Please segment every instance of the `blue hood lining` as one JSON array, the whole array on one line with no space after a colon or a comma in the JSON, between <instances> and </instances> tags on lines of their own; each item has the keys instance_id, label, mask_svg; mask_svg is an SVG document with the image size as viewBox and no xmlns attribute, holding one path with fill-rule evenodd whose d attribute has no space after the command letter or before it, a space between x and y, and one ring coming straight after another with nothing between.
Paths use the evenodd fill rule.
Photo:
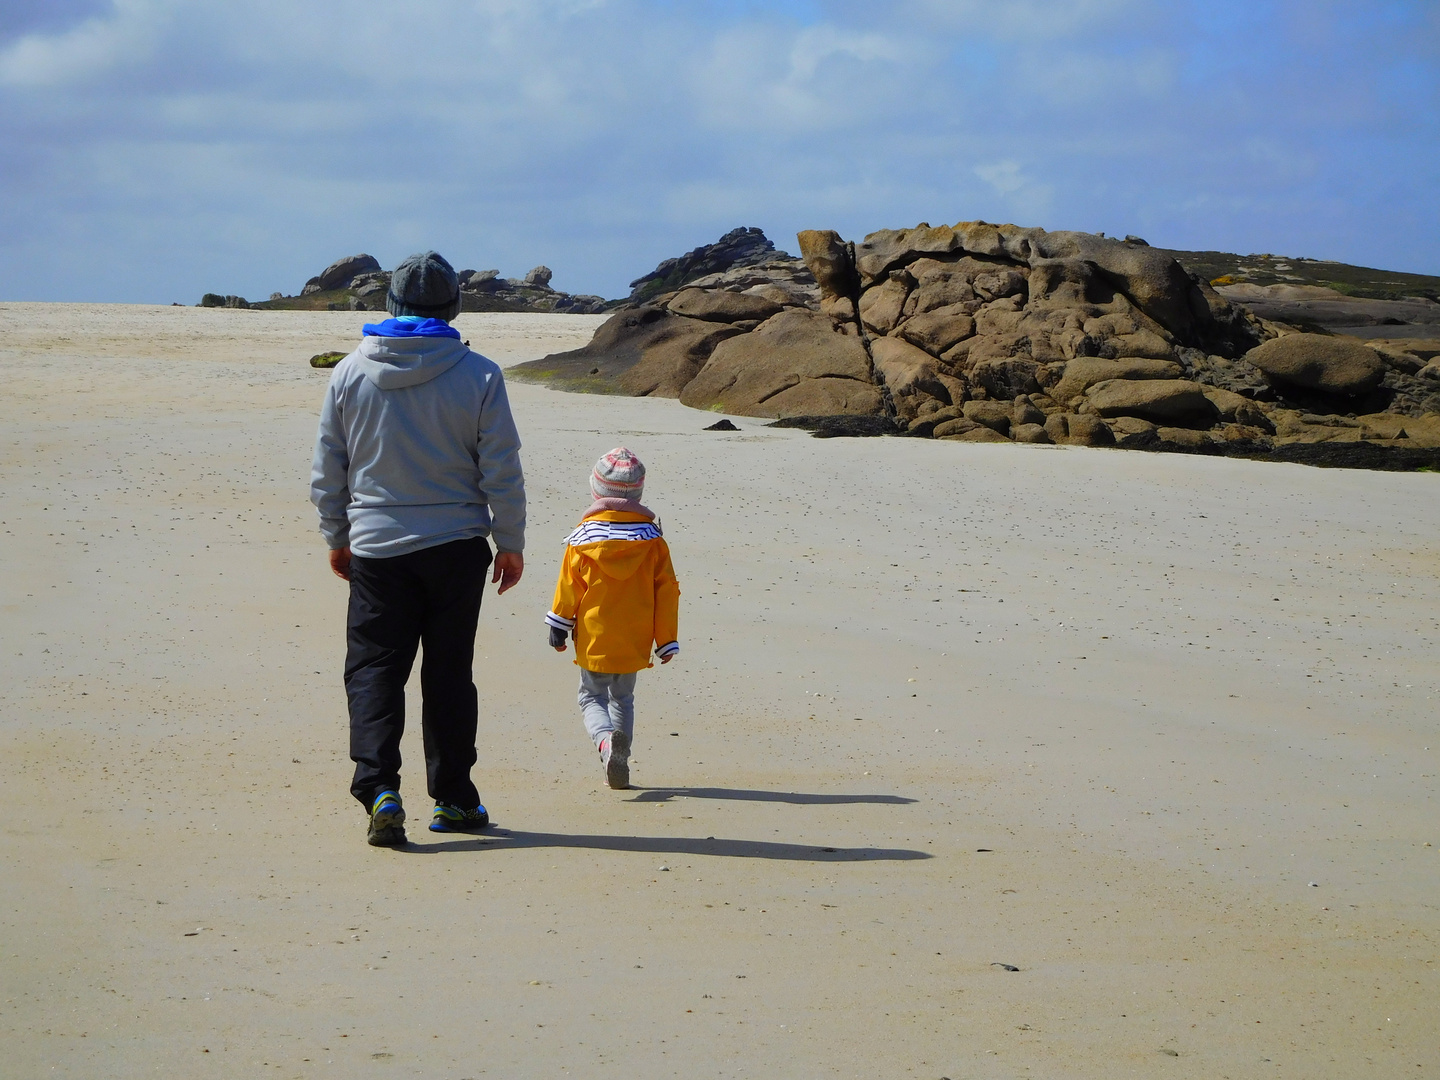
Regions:
<instances>
[{"instance_id":1,"label":"blue hood lining","mask_svg":"<svg viewBox=\"0 0 1440 1080\"><path fill-rule=\"evenodd\" d=\"M362 328L362 333L366 336L398 338L432 337L437 338L447 337L459 340L461 336L458 330L441 320L430 318L418 322L411 318L400 319L392 318L377 324L365 324Z\"/></svg>"}]
</instances>

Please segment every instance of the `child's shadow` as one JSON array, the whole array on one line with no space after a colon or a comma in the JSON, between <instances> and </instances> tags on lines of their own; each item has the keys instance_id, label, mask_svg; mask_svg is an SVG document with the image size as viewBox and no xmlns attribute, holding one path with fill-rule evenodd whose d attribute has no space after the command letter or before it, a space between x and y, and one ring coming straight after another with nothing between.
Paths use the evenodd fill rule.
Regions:
<instances>
[{"instance_id":1,"label":"child's shadow","mask_svg":"<svg viewBox=\"0 0 1440 1080\"><path fill-rule=\"evenodd\" d=\"M893 795L859 794L824 794L702 787L633 787L629 790L639 791L632 802L646 802L667 801L676 797L786 803L800 805L878 804L897 805L912 804L918 800Z\"/></svg>"},{"instance_id":2,"label":"child's shadow","mask_svg":"<svg viewBox=\"0 0 1440 1080\"><path fill-rule=\"evenodd\" d=\"M413 854L459 853L529 848L564 848L621 851L642 853L819 862L898 861L924 860L933 857L928 853L909 849L868 847L842 848L722 838L659 837L540 833L491 827L484 833L461 840L419 845L410 842L398 850Z\"/></svg>"}]
</instances>

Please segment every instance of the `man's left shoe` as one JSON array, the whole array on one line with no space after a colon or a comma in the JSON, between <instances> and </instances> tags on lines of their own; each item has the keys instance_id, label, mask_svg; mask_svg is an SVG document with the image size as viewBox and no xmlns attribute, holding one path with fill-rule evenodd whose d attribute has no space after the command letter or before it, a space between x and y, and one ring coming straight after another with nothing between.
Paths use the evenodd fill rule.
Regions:
<instances>
[{"instance_id":1,"label":"man's left shoe","mask_svg":"<svg viewBox=\"0 0 1440 1080\"><path fill-rule=\"evenodd\" d=\"M479 804L473 810L465 811L453 805L437 801L429 827L431 831L443 833L450 832L472 832L481 830L489 825L489 815L483 804Z\"/></svg>"},{"instance_id":2,"label":"man's left shoe","mask_svg":"<svg viewBox=\"0 0 1440 1080\"><path fill-rule=\"evenodd\" d=\"M395 791L385 790L378 795L372 805L367 840L370 845L380 847L395 847L406 843L404 824L406 817L399 795Z\"/></svg>"}]
</instances>

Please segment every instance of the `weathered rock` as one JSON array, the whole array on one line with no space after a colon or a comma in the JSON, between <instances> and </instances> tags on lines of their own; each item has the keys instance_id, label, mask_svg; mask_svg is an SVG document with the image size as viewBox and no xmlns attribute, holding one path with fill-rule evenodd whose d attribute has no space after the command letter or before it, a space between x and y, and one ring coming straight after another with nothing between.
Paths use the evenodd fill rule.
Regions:
<instances>
[{"instance_id":1,"label":"weathered rock","mask_svg":"<svg viewBox=\"0 0 1440 1080\"><path fill-rule=\"evenodd\" d=\"M797 237L802 258L817 281L825 298L853 298L858 291L859 283L854 264L852 247L833 230L804 230Z\"/></svg>"},{"instance_id":2,"label":"weathered rock","mask_svg":"<svg viewBox=\"0 0 1440 1080\"><path fill-rule=\"evenodd\" d=\"M661 294L674 291L695 280L711 274L721 273L734 267L764 262L773 258L778 254L774 246L759 228L737 228L724 235L716 243L700 246L679 257L662 261L654 270L631 283L632 291L629 299L632 304L642 303Z\"/></svg>"},{"instance_id":3,"label":"weathered rock","mask_svg":"<svg viewBox=\"0 0 1440 1080\"><path fill-rule=\"evenodd\" d=\"M906 340L938 357L960 341L972 336L975 331L975 322L972 316L964 312L959 304L912 315L902 323L896 332Z\"/></svg>"},{"instance_id":4,"label":"weathered rock","mask_svg":"<svg viewBox=\"0 0 1440 1080\"><path fill-rule=\"evenodd\" d=\"M1016 398L1012 406L1011 423L1012 427L1019 427L1029 425L1043 425L1047 415L1029 400L1029 398L1021 396Z\"/></svg>"},{"instance_id":5,"label":"weathered rock","mask_svg":"<svg viewBox=\"0 0 1440 1080\"><path fill-rule=\"evenodd\" d=\"M858 318L853 300L844 296L832 296L821 300L820 310L837 323L852 323Z\"/></svg>"},{"instance_id":6,"label":"weathered rock","mask_svg":"<svg viewBox=\"0 0 1440 1080\"><path fill-rule=\"evenodd\" d=\"M741 332L727 325L673 315L657 307L642 307L618 313L600 326L591 342L581 349L552 355L507 369L507 374L522 380L534 379L565 389L675 397L698 373L718 343Z\"/></svg>"},{"instance_id":7,"label":"weathered rock","mask_svg":"<svg viewBox=\"0 0 1440 1080\"><path fill-rule=\"evenodd\" d=\"M1432 360L1417 373L1420 378L1440 381L1440 360Z\"/></svg>"},{"instance_id":8,"label":"weathered rock","mask_svg":"<svg viewBox=\"0 0 1440 1080\"><path fill-rule=\"evenodd\" d=\"M932 437L941 438L967 433L983 426L968 418L962 416L943 421L934 425L932 429Z\"/></svg>"},{"instance_id":9,"label":"weathered rock","mask_svg":"<svg viewBox=\"0 0 1440 1080\"><path fill-rule=\"evenodd\" d=\"M1159 426L1156 431L1161 448L1175 450L1198 451L1214 450L1216 445L1209 432L1177 427Z\"/></svg>"},{"instance_id":10,"label":"weathered rock","mask_svg":"<svg viewBox=\"0 0 1440 1080\"><path fill-rule=\"evenodd\" d=\"M871 350L875 368L889 390L899 418L907 421L917 416L922 401L937 400L943 405L951 404L949 390L939 381L936 359L905 341L895 338L879 338L872 341Z\"/></svg>"},{"instance_id":11,"label":"weathered rock","mask_svg":"<svg viewBox=\"0 0 1440 1080\"><path fill-rule=\"evenodd\" d=\"M1086 395L1088 408L1101 417L1133 416L1159 423L1211 425L1217 418L1216 409L1207 399L1200 385L1186 380L1110 380L1091 386Z\"/></svg>"},{"instance_id":12,"label":"weathered rock","mask_svg":"<svg viewBox=\"0 0 1440 1080\"><path fill-rule=\"evenodd\" d=\"M1026 356L1012 356L1003 358L986 359L975 363L968 374L971 382L984 388L990 398L1012 402L1017 395L1039 392L1041 388L1036 378L1041 367L1040 363Z\"/></svg>"},{"instance_id":13,"label":"weathered rock","mask_svg":"<svg viewBox=\"0 0 1440 1080\"><path fill-rule=\"evenodd\" d=\"M328 291L345 287L356 277L362 274L381 271L380 263L373 257L367 254L347 256L331 264L316 277L311 279L302 290L302 296L315 292Z\"/></svg>"},{"instance_id":14,"label":"weathered rock","mask_svg":"<svg viewBox=\"0 0 1440 1080\"><path fill-rule=\"evenodd\" d=\"M1107 420L1107 424L1117 445L1123 448L1143 448L1158 441L1156 425L1140 418L1123 416Z\"/></svg>"},{"instance_id":15,"label":"weathered rock","mask_svg":"<svg viewBox=\"0 0 1440 1080\"><path fill-rule=\"evenodd\" d=\"M963 418L963 411L961 406L957 405L941 406L937 405L933 411L923 412L910 422L907 427L907 433L912 436L923 437L930 437L937 426L951 420Z\"/></svg>"},{"instance_id":16,"label":"weathered rock","mask_svg":"<svg viewBox=\"0 0 1440 1080\"><path fill-rule=\"evenodd\" d=\"M913 261L922 255L941 255L960 250L960 240L954 229L923 224L912 229L882 230L869 234L855 249L855 264L860 276L862 286L868 286L881 278L891 270Z\"/></svg>"},{"instance_id":17,"label":"weathered rock","mask_svg":"<svg viewBox=\"0 0 1440 1080\"><path fill-rule=\"evenodd\" d=\"M864 325L873 332L882 335L888 334L899 322L904 305L910 291L911 281L906 274L900 273L880 285L866 290L859 300L859 314Z\"/></svg>"},{"instance_id":18,"label":"weathered rock","mask_svg":"<svg viewBox=\"0 0 1440 1080\"><path fill-rule=\"evenodd\" d=\"M1009 439L995 430L982 425L978 425L967 431L954 433L937 437L948 441L989 443L1009 443Z\"/></svg>"},{"instance_id":19,"label":"weathered rock","mask_svg":"<svg viewBox=\"0 0 1440 1080\"><path fill-rule=\"evenodd\" d=\"M1220 419L1227 422L1234 422L1239 411L1253 407L1253 402L1244 396L1220 388L1202 385L1202 392L1206 398L1214 407Z\"/></svg>"},{"instance_id":20,"label":"weathered rock","mask_svg":"<svg viewBox=\"0 0 1440 1080\"><path fill-rule=\"evenodd\" d=\"M838 333L829 318L817 312L787 309L749 333L721 342L694 380L682 391L681 402L696 408L718 408L731 414L780 417L784 416L881 412L882 396L871 377L869 359L859 339Z\"/></svg>"},{"instance_id":21,"label":"weathered rock","mask_svg":"<svg viewBox=\"0 0 1440 1080\"><path fill-rule=\"evenodd\" d=\"M525 285L534 288L549 288L553 273L550 268L540 264L528 271L523 279Z\"/></svg>"},{"instance_id":22,"label":"weathered rock","mask_svg":"<svg viewBox=\"0 0 1440 1080\"><path fill-rule=\"evenodd\" d=\"M1037 444L1050 444L1052 441L1045 428L1042 424L1032 423L1028 423L1013 426L1011 430L1011 437L1016 443Z\"/></svg>"},{"instance_id":23,"label":"weathered rock","mask_svg":"<svg viewBox=\"0 0 1440 1080\"><path fill-rule=\"evenodd\" d=\"M1108 426L1098 416L1070 413L1056 413L1047 418L1045 430L1053 442L1068 445L1097 446L1114 446L1114 439Z\"/></svg>"},{"instance_id":24,"label":"weathered rock","mask_svg":"<svg viewBox=\"0 0 1440 1080\"><path fill-rule=\"evenodd\" d=\"M1242 306L1261 318L1303 327L1319 327L1328 332L1343 333L1370 327L1393 325L1423 325L1440 327L1440 305L1425 297L1411 297L1403 299L1373 299L1350 296L1325 287L1287 284L1261 285L1250 283L1240 283L1218 287L1216 291L1233 303Z\"/></svg>"},{"instance_id":25,"label":"weathered rock","mask_svg":"<svg viewBox=\"0 0 1440 1080\"><path fill-rule=\"evenodd\" d=\"M754 319L763 321L778 313L783 306L763 297L736 292L688 288L679 292L667 305L669 311L675 314L703 320L728 323Z\"/></svg>"},{"instance_id":26,"label":"weathered rock","mask_svg":"<svg viewBox=\"0 0 1440 1080\"><path fill-rule=\"evenodd\" d=\"M222 308L245 309L251 306L245 298L235 295L223 295L211 293L205 293L197 306L202 307L217 307Z\"/></svg>"},{"instance_id":27,"label":"weathered rock","mask_svg":"<svg viewBox=\"0 0 1440 1080\"><path fill-rule=\"evenodd\" d=\"M1008 434L1014 409L1010 402L988 401L969 401L963 407L963 413L966 418L990 428L1003 435Z\"/></svg>"},{"instance_id":28,"label":"weathered rock","mask_svg":"<svg viewBox=\"0 0 1440 1080\"><path fill-rule=\"evenodd\" d=\"M1048 395L1063 405L1082 395L1094 384L1111 380L1134 380L1177 379L1183 374L1181 365L1170 361L1131 357L1110 360L1097 357L1078 357L1065 363L1059 380L1050 386Z\"/></svg>"},{"instance_id":29,"label":"weathered rock","mask_svg":"<svg viewBox=\"0 0 1440 1080\"><path fill-rule=\"evenodd\" d=\"M1353 396L1374 389L1384 379L1387 368L1376 352L1357 342L1315 334L1290 334L1267 342L1249 351L1244 358L1259 369L1271 383L1331 394Z\"/></svg>"}]
</instances>

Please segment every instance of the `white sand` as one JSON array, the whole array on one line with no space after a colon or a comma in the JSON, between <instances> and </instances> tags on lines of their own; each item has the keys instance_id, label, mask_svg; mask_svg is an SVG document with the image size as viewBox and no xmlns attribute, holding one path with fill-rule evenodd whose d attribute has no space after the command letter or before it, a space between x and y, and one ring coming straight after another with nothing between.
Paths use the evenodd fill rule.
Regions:
<instances>
[{"instance_id":1,"label":"white sand","mask_svg":"<svg viewBox=\"0 0 1440 1080\"><path fill-rule=\"evenodd\" d=\"M326 377L305 365L310 353L350 346L366 316L104 306L0 304L0 611L0 753L7 764L0 884L0 1035L7 1077L370 1077L1426 1077L1440 1068L1440 811L1440 479L1110 451L883 440L818 440L737 417L739 435L702 432L713 418L666 401L573 396L512 384L533 508L526 580L481 613L481 788L497 827L482 839L428 833L418 730L405 741L412 848L370 850L349 784L342 685L344 585L329 575L306 491L316 412ZM574 669L543 641L560 540L584 505L588 464L621 441L644 458L683 586L681 661L641 676L634 792L606 791L574 705ZM583 343L598 317L470 315L458 323L476 347L507 363Z\"/></svg>"}]
</instances>

